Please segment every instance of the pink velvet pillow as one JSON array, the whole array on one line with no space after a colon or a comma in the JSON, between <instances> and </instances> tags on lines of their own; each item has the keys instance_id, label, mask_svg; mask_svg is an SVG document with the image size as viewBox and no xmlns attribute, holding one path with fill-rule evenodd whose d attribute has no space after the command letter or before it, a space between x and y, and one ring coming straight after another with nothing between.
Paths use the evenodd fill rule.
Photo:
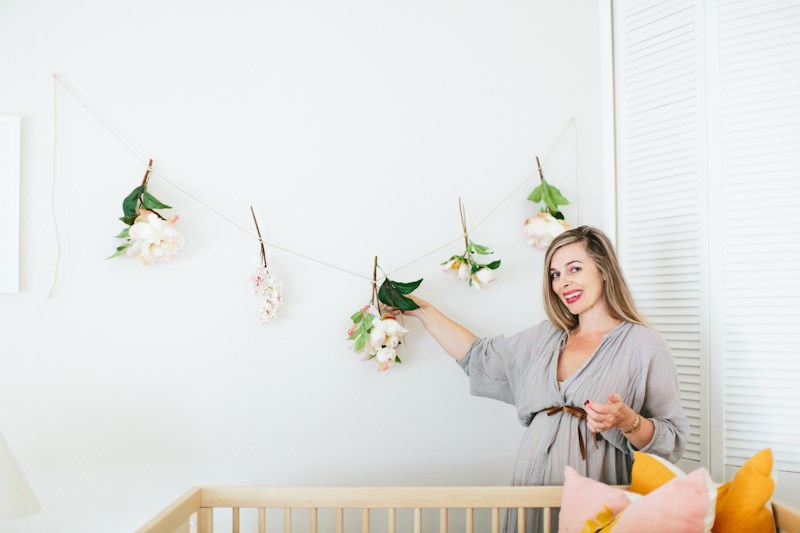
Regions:
<instances>
[{"instance_id":1,"label":"pink velvet pillow","mask_svg":"<svg viewBox=\"0 0 800 533\"><path fill-rule=\"evenodd\" d=\"M678 533L709 532L713 526L717 491L706 470L701 468L685 476L677 477L627 506L616 519L612 529L614 533L641 533L670 531Z\"/></svg>"},{"instance_id":2,"label":"pink velvet pillow","mask_svg":"<svg viewBox=\"0 0 800 533\"><path fill-rule=\"evenodd\" d=\"M615 516L631 503L629 497L621 490L583 476L571 467L566 466L563 498L559 519L559 533L580 533L589 519L594 520L607 510L611 513L611 517Z\"/></svg>"},{"instance_id":3,"label":"pink velvet pillow","mask_svg":"<svg viewBox=\"0 0 800 533\"><path fill-rule=\"evenodd\" d=\"M578 533L582 531L624 533L659 533L667 531L677 533L697 533L710 532L714 521L717 491L706 470L701 468L688 475L675 478L644 496L624 491L584 477L571 468L566 466L564 490L559 521L559 533Z\"/></svg>"}]
</instances>

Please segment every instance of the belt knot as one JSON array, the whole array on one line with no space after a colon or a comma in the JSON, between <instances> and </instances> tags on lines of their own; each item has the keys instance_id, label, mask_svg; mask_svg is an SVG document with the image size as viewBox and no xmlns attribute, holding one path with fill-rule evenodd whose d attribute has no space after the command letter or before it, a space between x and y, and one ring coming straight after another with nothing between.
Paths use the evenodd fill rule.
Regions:
<instances>
[{"instance_id":1,"label":"belt knot","mask_svg":"<svg viewBox=\"0 0 800 533\"><path fill-rule=\"evenodd\" d=\"M583 408L574 406L565 405L561 406L554 406L541 410L534 414L534 416L542 412L546 412L548 417L560 412L565 412L577 418L578 418L578 435L579 447L582 459L585 460L585 445L581 430L581 421L585 421L587 417L587 413ZM597 440L597 434L593 432L594 444L595 448L598 449Z\"/></svg>"}]
</instances>

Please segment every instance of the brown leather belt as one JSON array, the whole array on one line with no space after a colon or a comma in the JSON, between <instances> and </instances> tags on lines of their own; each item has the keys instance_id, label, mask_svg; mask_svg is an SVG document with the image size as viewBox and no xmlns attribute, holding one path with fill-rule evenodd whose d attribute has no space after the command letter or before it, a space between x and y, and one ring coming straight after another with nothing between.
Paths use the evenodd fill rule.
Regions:
<instances>
[{"instance_id":1,"label":"brown leather belt","mask_svg":"<svg viewBox=\"0 0 800 533\"><path fill-rule=\"evenodd\" d=\"M565 405L563 406L555 406L541 410L535 413L534 416L542 412L547 412L547 416L551 416L562 411L578 418L578 433L579 447L582 459L585 460L585 446L581 430L581 420L586 420L587 414L585 410L579 407ZM594 441L594 445L596 449L598 448L597 441L597 434L593 432Z\"/></svg>"}]
</instances>

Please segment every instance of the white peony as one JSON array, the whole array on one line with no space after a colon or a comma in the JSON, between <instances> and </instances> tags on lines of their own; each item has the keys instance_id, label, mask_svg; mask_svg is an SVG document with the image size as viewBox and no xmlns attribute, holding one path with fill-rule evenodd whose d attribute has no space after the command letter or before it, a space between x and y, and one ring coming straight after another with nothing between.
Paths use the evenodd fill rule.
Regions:
<instances>
[{"instance_id":1,"label":"white peony","mask_svg":"<svg viewBox=\"0 0 800 533\"><path fill-rule=\"evenodd\" d=\"M373 327L370 332L370 344L375 347L387 346L396 347L399 343L399 338L410 332L401 325L392 315L385 314L381 317L376 317L372 323Z\"/></svg>"},{"instance_id":2,"label":"white peony","mask_svg":"<svg viewBox=\"0 0 800 533\"><path fill-rule=\"evenodd\" d=\"M525 222L525 235L529 240L529 244L541 251L545 251L554 238L566 230L568 226L563 220L557 219L547 212L542 211L529 218Z\"/></svg>"},{"instance_id":3,"label":"white peony","mask_svg":"<svg viewBox=\"0 0 800 533\"><path fill-rule=\"evenodd\" d=\"M141 263L148 266L158 263L165 263L171 261L183 247L185 240L183 236L174 226L178 218L177 214L168 220L161 219L153 212L143 209L130 228L128 235L129 245L126 250L126 255L130 258L135 258Z\"/></svg>"}]
</instances>

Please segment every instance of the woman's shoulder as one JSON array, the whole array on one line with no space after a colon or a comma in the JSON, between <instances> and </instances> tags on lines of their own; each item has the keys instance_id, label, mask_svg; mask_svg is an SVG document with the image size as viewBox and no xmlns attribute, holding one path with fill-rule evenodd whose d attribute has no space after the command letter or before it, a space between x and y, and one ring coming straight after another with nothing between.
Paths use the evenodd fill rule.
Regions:
<instances>
[{"instance_id":1,"label":"woman's shoulder","mask_svg":"<svg viewBox=\"0 0 800 533\"><path fill-rule=\"evenodd\" d=\"M559 338L563 332L555 327L549 320L544 320L511 336L509 340L534 344L546 343Z\"/></svg>"},{"instance_id":2,"label":"woman's shoulder","mask_svg":"<svg viewBox=\"0 0 800 533\"><path fill-rule=\"evenodd\" d=\"M648 352L655 353L664 352L668 352L668 346L663 336L656 329L644 324L629 323L630 338L641 348L649 348Z\"/></svg>"}]
</instances>

